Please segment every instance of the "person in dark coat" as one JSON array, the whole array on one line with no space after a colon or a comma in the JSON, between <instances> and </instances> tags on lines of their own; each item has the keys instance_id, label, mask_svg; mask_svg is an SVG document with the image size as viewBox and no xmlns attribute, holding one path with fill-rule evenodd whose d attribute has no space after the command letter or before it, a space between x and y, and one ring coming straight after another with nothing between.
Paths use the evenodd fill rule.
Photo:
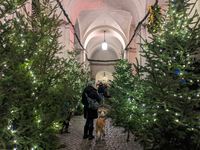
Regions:
<instances>
[{"instance_id":1,"label":"person in dark coat","mask_svg":"<svg viewBox=\"0 0 200 150\"><path fill-rule=\"evenodd\" d=\"M91 140L95 137L92 135L94 127L93 126L93 120L97 118L98 118L98 110L94 110L90 107L86 97L85 92L87 93L88 97L93 98L91 99L96 99L99 104L101 100L97 93L97 90L93 87L93 83L92 82L88 82L88 85L84 90L82 94L82 103L84 106L84 118L86 119L86 123L84 127L84 134L83 139L89 138L87 139ZM88 134L88 129L89 131L89 137Z\"/></svg>"},{"instance_id":2,"label":"person in dark coat","mask_svg":"<svg viewBox=\"0 0 200 150\"><path fill-rule=\"evenodd\" d=\"M105 87L103 95L105 98L111 98L108 93L108 87L111 87L108 85L109 86L105 85L104 87Z\"/></svg>"},{"instance_id":3,"label":"person in dark coat","mask_svg":"<svg viewBox=\"0 0 200 150\"><path fill-rule=\"evenodd\" d=\"M100 81L98 89L99 97L100 97L102 102L103 102L104 90L105 89L101 81Z\"/></svg>"}]
</instances>

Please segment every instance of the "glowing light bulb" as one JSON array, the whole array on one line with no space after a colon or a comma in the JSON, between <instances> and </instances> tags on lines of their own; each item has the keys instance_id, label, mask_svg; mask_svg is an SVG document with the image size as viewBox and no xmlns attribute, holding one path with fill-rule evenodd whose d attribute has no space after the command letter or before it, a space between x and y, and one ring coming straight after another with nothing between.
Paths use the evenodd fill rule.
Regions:
<instances>
[{"instance_id":1,"label":"glowing light bulb","mask_svg":"<svg viewBox=\"0 0 200 150\"><path fill-rule=\"evenodd\" d=\"M108 43L104 42L102 44L102 50L107 50L107 44Z\"/></svg>"}]
</instances>

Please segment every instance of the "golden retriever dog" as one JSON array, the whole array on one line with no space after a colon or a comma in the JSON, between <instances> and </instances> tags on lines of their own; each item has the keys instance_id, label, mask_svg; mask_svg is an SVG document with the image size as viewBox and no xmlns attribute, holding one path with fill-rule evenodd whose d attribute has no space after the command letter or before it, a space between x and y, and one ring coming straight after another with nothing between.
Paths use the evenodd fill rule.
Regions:
<instances>
[{"instance_id":1,"label":"golden retriever dog","mask_svg":"<svg viewBox=\"0 0 200 150\"><path fill-rule=\"evenodd\" d=\"M98 110L99 116L98 120L97 118L96 127L96 142L100 137L101 134L102 136L103 141L105 137L105 129L106 119L102 117L108 112L106 110L100 109L102 110Z\"/></svg>"}]
</instances>

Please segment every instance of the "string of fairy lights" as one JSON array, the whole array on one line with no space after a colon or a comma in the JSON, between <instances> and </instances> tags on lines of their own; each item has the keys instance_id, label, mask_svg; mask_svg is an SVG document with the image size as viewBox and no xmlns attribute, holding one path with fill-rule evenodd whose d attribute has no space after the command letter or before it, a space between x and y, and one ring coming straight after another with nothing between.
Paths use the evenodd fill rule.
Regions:
<instances>
[{"instance_id":1,"label":"string of fairy lights","mask_svg":"<svg viewBox=\"0 0 200 150\"><path fill-rule=\"evenodd\" d=\"M20 28L21 33L20 35L21 39L17 40L17 42L18 43L14 42L19 45L16 45L25 52L23 53L26 54L26 47L25 49L26 40L25 40L23 31L24 27L22 24L23 24L23 20L20 20L19 16L16 14L20 14L20 10L19 8L15 8L15 10L11 20L16 20L16 23L18 23ZM32 76L32 81L35 86L35 91L30 95L37 100L39 99L39 98L36 93L37 93L37 85L39 84L37 79L35 75L33 70L32 69L31 63L29 59L30 58L25 58L24 62L24 66L27 70L27 74L30 74L31 78ZM14 130L13 121L14 120L10 120L7 129L11 134L14 138L13 145L14 143L13 148L14 146L13 150L17 150L18 148L18 144L19 140L18 140L16 135L14 134L18 131L16 130ZM42 121L42 117L41 119L40 113L36 108L34 111L33 109L35 116L35 122L37 123L37 127L40 128L40 124ZM60 123L58 122L54 122L52 126L55 128L59 129L60 127ZM16 109L12 104L13 107L11 109L11 114L13 114L18 111ZM4 20L4 24L6 24L9 19L7 21L8 14L6 14ZM33 147L30 149L33 150L37 149L37 147L39 146L33 144ZM7 75L3 73L2 72L2 77L4 77ZM6 64L4 64L5 69L7 67L9 66ZM50 44L52 41L50 38L48 42ZM79 104L79 101L75 107L77 108ZM39 51L40 52L44 51L40 48ZM38 134L40 135L38 136L42 136L42 132ZM35 56L39 54L37 53L35 53ZM36 43L37 46L40 46L38 45L40 44ZM43 84L43 83L44 82L40 83ZM76 63L75 66L76 68Z\"/></svg>"},{"instance_id":2,"label":"string of fairy lights","mask_svg":"<svg viewBox=\"0 0 200 150\"><path fill-rule=\"evenodd\" d=\"M190 40L191 36L190 33L192 32L186 30L185 28L187 24L187 22L183 20L186 19L188 19L188 13L186 12L183 14L177 14L175 10L175 7L176 3L174 3L174 0L172 0L171 8L165 17L168 18L176 17L177 21L177 26L172 28L174 30L170 31L170 35L176 35L181 33L182 35L182 40ZM185 64L179 69L179 75L182 76L181 79L184 80L184 75L186 75L185 69L186 67L190 67L191 62L189 57L190 55L191 54L187 53L187 59L185 60L183 51L175 50L177 51L175 51L177 55L181 56L181 59L184 60ZM193 93L187 94L189 93L181 94L174 94L168 91L166 91L167 93L172 95L173 96L182 99L192 100L192 97L195 99L200 97L200 93ZM183 125L183 124L180 120L179 119L181 113L177 112L174 112L174 122L178 123ZM163 22L163 24L161 26L161 31L159 34L161 37L162 33L163 32L168 32L168 30L166 27L164 31L164 26L166 26L168 22ZM161 58L159 58L159 59L161 63L161 67L165 63L162 59L163 50L161 48L160 50ZM173 56L171 60L170 58L167 62L168 66L171 66L171 63L177 58ZM193 83L195 82L199 83L199 79L189 79L188 82ZM186 126L187 126L189 131L191 131L195 130L195 127L192 127L187 124L184 124ZM148 48L144 48L145 51L146 49L146 55L152 55L154 54L150 52L152 51L148 51ZM163 39L159 37L158 39L161 45L165 42L165 41L164 37ZM167 112L171 112L171 111L165 104L165 111ZM157 114L155 113L153 115L154 117L153 119L154 123L157 119L156 118ZM155 68L159 68L159 64L155 64ZM147 118L146 123L149 123L150 120L148 119ZM197 40L199 37L197 34L196 36ZM157 106L156 109L158 109L161 107ZM144 106L146 106L146 104L141 105ZM133 107L133 109L136 108L138 107ZM132 116L133 115L130 115L130 119ZM162 74L165 76L165 73ZM196 98L193 97L197 96L196 97ZM198 127L199 129L200 127L200 126Z\"/></svg>"},{"instance_id":3,"label":"string of fairy lights","mask_svg":"<svg viewBox=\"0 0 200 150\"><path fill-rule=\"evenodd\" d=\"M9 123L10 123L7 128L7 130L11 133L14 138L13 144L15 145L13 149L13 150L17 150L18 148L18 143L17 136L14 134L18 131L16 130L14 130L13 121L14 120L10 120ZM32 79L34 85L36 85L35 89L37 92L37 81L36 77L31 69L31 65L28 58L25 58L24 62L25 68L26 68L28 72L27 73L31 75ZM20 26L21 35L20 33L21 40L19 41L21 41L17 46L21 48L24 48L26 41L24 38L24 33L22 32L24 28L24 26ZM20 13L20 9L16 8L13 10L15 10L13 16L12 15L12 20L16 20L17 23L21 24L24 22L22 21L21 23L20 17L19 19L17 13ZM35 119L38 124L38 128L40 128L39 123L40 125L41 119L41 118L37 110L35 109L34 111L36 115ZM9 19L7 21L8 14L6 14L4 18L4 24L6 24ZM55 123L57 122L53 123L53 127L58 128L59 128L59 123ZM16 108L11 108L11 115L15 113L16 109ZM33 92L32 95L32 97L35 97L35 99L39 99L38 98L35 94L35 92ZM30 149L33 150L37 149L37 145L35 145ZM7 67L9 66L6 64L4 64L5 69ZM7 76L3 73L2 76L3 77ZM50 38L49 43L53 41ZM26 53L26 49L24 49L24 53ZM42 133L40 133L39 136L42 136ZM39 51L41 52L42 50L40 49ZM38 43L35 44L38 45ZM37 55L37 53L34 54ZM13 107L13 105L11 106ZM42 83L43 85L43 82Z\"/></svg>"},{"instance_id":4,"label":"string of fairy lights","mask_svg":"<svg viewBox=\"0 0 200 150\"><path fill-rule=\"evenodd\" d=\"M10 124L7 128L10 132L10 134L11 132L14 138L13 144L14 143L15 144L15 148L13 148L13 150L17 150L17 143L18 141L15 134L16 132L14 129L14 127L12 123L13 123L13 120L8 121L10 122ZM7 15L6 13L4 20L4 24L8 23L7 22L8 13ZM21 34L22 40L23 45L25 42L25 40L23 38L23 34ZM12 108L11 112L11 116L15 111L14 110L14 108ZM16 11L19 12L20 10L15 8L15 14L17 14ZM6 63L4 66L6 69L8 67ZM17 19L17 22L20 23L20 19ZM2 76L4 77L5 76L4 72ZM11 19L14 19L14 15L13 13L13 18Z\"/></svg>"}]
</instances>

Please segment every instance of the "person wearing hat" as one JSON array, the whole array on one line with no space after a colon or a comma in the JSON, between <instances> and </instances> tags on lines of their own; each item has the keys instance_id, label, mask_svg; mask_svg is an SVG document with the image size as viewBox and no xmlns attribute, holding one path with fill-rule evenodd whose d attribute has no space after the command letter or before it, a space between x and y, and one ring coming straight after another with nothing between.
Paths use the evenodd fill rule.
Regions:
<instances>
[{"instance_id":1,"label":"person wearing hat","mask_svg":"<svg viewBox=\"0 0 200 150\"><path fill-rule=\"evenodd\" d=\"M97 118L98 118L98 113L97 111L99 110L93 110L90 106L87 100L85 93L87 93L88 97L90 97L92 99L96 99L96 100L99 104L101 100L98 94L96 89L93 87L93 83L92 82L88 82L87 86L84 90L82 94L82 103L84 106L84 117L86 120L86 122L84 128L84 134L83 139L89 138L87 139L91 140L95 137L92 135L94 127L93 126L93 120ZM88 136L88 132L89 130L89 134Z\"/></svg>"}]
</instances>

